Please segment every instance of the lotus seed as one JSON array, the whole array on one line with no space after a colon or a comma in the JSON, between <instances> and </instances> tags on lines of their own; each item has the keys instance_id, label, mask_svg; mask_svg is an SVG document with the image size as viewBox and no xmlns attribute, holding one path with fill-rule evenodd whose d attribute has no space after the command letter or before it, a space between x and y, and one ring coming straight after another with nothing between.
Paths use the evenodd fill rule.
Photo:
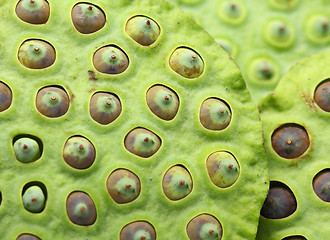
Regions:
<instances>
[{"instance_id":1,"label":"lotus seed","mask_svg":"<svg viewBox=\"0 0 330 240\"><path fill-rule=\"evenodd\" d=\"M322 200L326 202L330 202L330 169L325 169L327 170L322 171L316 175L316 176L313 181L313 188L316 195Z\"/></svg>"},{"instance_id":2,"label":"lotus seed","mask_svg":"<svg viewBox=\"0 0 330 240\"><path fill-rule=\"evenodd\" d=\"M0 82L0 112L4 111L9 108L12 102L12 92L10 88L7 85L2 82Z\"/></svg>"},{"instance_id":3,"label":"lotus seed","mask_svg":"<svg viewBox=\"0 0 330 240\"><path fill-rule=\"evenodd\" d=\"M317 105L323 110L327 112L330 112L330 81L328 80L319 85L316 89L314 95L314 99Z\"/></svg>"},{"instance_id":4,"label":"lotus seed","mask_svg":"<svg viewBox=\"0 0 330 240\"><path fill-rule=\"evenodd\" d=\"M41 154L41 152L39 144L34 139L26 137L22 137L15 141L14 146L14 152L17 160L23 163L29 163L35 161L40 158Z\"/></svg>"},{"instance_id":5,"label":"lotus seed","mask_svg":"<svg viewBox=\"0 0 330 240\"><path fill-rule=\"evenodd\" d=\"M266 42L272 46L278 48L286 48L291 47L295 40L295 36L293 27L287 23L280 19L273 19L268 22L263 30L263 36Z\"/></svg>"},{"instance_id":6,"label":"lotus seed","mask_svg":"<svg viewBox=\"0 0 330 240\"><path fill-rule=\"evenodd\" d=\"M44 24L48 21L50 13L50 8L48 2L44 0L20 0L16 6L15 12L18 17L19 18L23 21L32 24Z\"/></svg>"},{"instance_id":7,"label":"lotus seed","mask_svg":"<svg viewBox=\"0 0 330 240\"><path fill-rule=\"evenodd\" d=\"M247 11L245 6L244 5L241 1L233 0L230 1L226 0L221 3L218 10L218 15L220 19L229 24L238 25L236 24L241 24L245 19L247 15Z\"/></svg>"},{"instance_id":8,"label":"lotus seed","mask_svg":"<svg viewBox=\"0 0 330 240\"><path fill-rule=\"evenodd\" d=\"M143 221L137 221L131 223L127 225L121 230L120 235L120 240L156 240L156 232L154 228L150 223Z\"/></svg>"},{"instance_id":9,"label":"lotus seed","mask_svg":"<svg viewBox=\"0 0 330 240\"><path fill-rule=\"evenodd\" d=\"M190 240L220 240L222 237L222 231L223 233L222 227L220 223L215 217L208 214L202 214L193 218L188 224L186 229L187 233L188 236Z\"/></svg>"},{"instance_id":10,"label":"lotus seed","mask_svg":"<svg viewBox=\"0 0 330 240\"><path fill-rule=\"evenodd\" d=\"M39 186L31 186L25 191L22 197L24 208L28 211L32 213L38 213L42 212L45 206L45 196L42 190Z\"/></svg>"},{"instance_id":11,"label":"lotus seed","mask_svg":"<svg viewBox=\"0 0 330 240\"><path fill-rule=\"evenodd\" d=\"M34 235L30 234L22 234L15 240L41 240L41 239Z\"/></svg>"}]
</instances>

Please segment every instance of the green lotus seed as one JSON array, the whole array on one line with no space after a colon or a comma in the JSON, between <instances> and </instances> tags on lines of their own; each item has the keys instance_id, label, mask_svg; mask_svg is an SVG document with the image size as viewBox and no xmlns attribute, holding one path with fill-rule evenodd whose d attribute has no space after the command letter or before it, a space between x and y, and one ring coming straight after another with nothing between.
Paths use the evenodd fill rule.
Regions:
<instances>
[{"instance_id":1,"label":"green lotus seed","mask_svg":"<svg viewBox=\"0 0 330 240\"><path fill-rule=\"evenodd\" d=\"M32 213L38 213L42 212L45 206L45 196L42 190L39 186L31 186L25 191L22 197L24 208L28 211Z\"/></svg>"},{"instance_id":2,"label":"green lotus seed","mask_svg":"<svg viewBox=\"0 0 330 240\"><path fill-rule=\"evenodd\" d=\"M193 182L190 174L187 170L187 169L181 166L177 165L170 168L165 174L163 178L162 185L163 191L167 198L174 201L179 200L184 198L191 193L193 185Z\"/></svg>"},{"instance_id":3,"label":"green lotus seed","mask_svg":"<svg viewBox=\"0 0 330 240\"><path fill-rule=\"evenodd\" d=\"M17 160L23 163L29 163L35 161L40 158L41 154L41 152L39 144L34 139L26 137L22 137L15 141L14 146L14 152Z\"/></svg>"},{"instance_id":4,"label":"green lotus seed","mask_svg":"<svg viewBox=\"0 0 330 240\"><path fill-rule=\"evenodd\" d=\"M316 195L322 200L326 202L330 202L330 169L326 169L318 173L315 177L313 181L313 188Z\"/></svg>"},{"instance_id":5,"label":"green lotus seed","mask_svg":"<svg viewBox=\"0 0 330 240\"><path fill-rule=\"evenodd\" d=\"M245 6L242 1L236 0L225 0L227 1L222 1L218 9L218 15L220 19L227 23L236 25L242 23L245 19L247 15L247 11Z\"/></svg>"},{"instance_id":6,"label":"green lotus seed","mask_svg":"<svg viewBox=\"0 0 330 240\"><path fill-rule=\"evenodd\" d=\"M15 11L17 16L23 21L32 24L44 24L48 21L50 13L50 8L48 2L44 0L20 0L16 6L16 7Z\"/></svg>"},{"instance_id":7,"label":"green lotus seed","mask_svg":"<svg viewBox=\"0 0 330 240\"><path fill-rule=\"evenodd\" d=\"M209 98L202 103L200 110L200 116L199 116L201 124L206 128L210 130L222 130L226 128L230 123L231 119L231 113L230 109L227 104L223 101L219 99L215 98Z\"/></svg>"},{"instance_id":8,"label":"green lotus seed","mask_svg":"<svg viewBox=\"0 0 330 240\"><path fill-rule=\"evenodd\" d=\"M106 46L97 50L94 54L93 58L93 62L94 66L99 72L109 74L119 74L123 72L128 68L129 62L127 55L119 48L115 46Z\"/></svg>"},{"instance_id":9,"label":"green lotus seed","mask_svg":"<svg viewBox=\"0 0 330 240\"><path fill-rule=\"evenodd\" d=\"M12 102L12 92L10 88L7 85L2 82L0 82L0 112L4 111L9 108Z\"/></svg>"},{"instance_id":10,"label":"green lotus seed","mask_svg":"<svg viewBox=\"0 0 330 240\"><path fill-rule=\"evenodd\" d=\"M188 224L186 229L188 236L190 240L220 240L222 237L222 231L223 233L222 227L220 223L215 217L208 214L202 214L193 218Z\"/></svg>"},{"instance_id":11,"label":"green lotus seed","mask_svg":"<svg viewBox=\"0 0 330 240\"><path fill-rule=\"evenodd\" d=\"M110 195L116 203L121 204L132 202L134 200L139 196L141 189L141 184L139 178L132 172L128 170L124 169L118 169L113 172L112 172L108 178L107 183L107 189Z\"/></svg>"},{"instance_id":12,"label":"green lotus seed","mask_svg":"<svg viewBox=\"0 0 330 240\"><path fill-rule=\"evenodd\" d=\"M323 110L327 112L330 112L330 80L327 80L319 85L316 89L314 95L314 100L319 107Z\"/></svg>"},{"instance_id":13,"label":"green lotus seed","mask_svg":"<svg viewBox=\"0 0 330 240\"><path fill-rule=\"evenodd\" d=\"M41 239L34 235L30 234L22 234L15 240L41 240Z\"/></svg>"},{"instance_id":14,"label":"green lotus seed","mask_svg":"<svg viewBox=\"0 0 330 240\"><path fill-rule=\"evenodd\" d=\"M174 51L170 57L169 62L169 64L173 71L186 78L192 79L195 78L199 77L202 73L204 69L204 65L203 61L199 55L194 51L188 48L184 47L179 47Z\"/></svg>"},{"instance_id":15,"label":"green lotus seed","mask_svg":"<svg viewBox=\"0 0 330 240\"><path fill-rule=\"evenodd\" d=\"M41 69L46 68L52 65L55 61L56 55L55 50L52 45L42 40L26 40L20 47L18 53L18 59L22 65L28 68L35 69Z\"/></svg>"},{"instance_id":16,"label":"green lotus seed","mask_svg":"<svg viewBox=\"0 0 330 240\"><path fill-rule=\"evenodd\" d=\"M69 138L66 142L63 151L63 158L67 164L76 169L86 169L90 167L94 162L96 153L95 154L95 149L92 143L87 139L83 137L77 136L76 136Z\"/></svg>"},{"instance_id":17,"label":"green lotus seed","mask_svg":"<svg viewBox=\"0 0 330 240\"><path fill-rule=\"evenodd\" d=\"M296 211L297 205L296 199L294 195L290 189L285 185L283 183L277 182L271 182L270 184L270 188L266 199L261 210L261 215L266 218L273 219L278 219L285 218L291 215Z\"/></svg>"},{"instance_id":18,"label":"green lotus seed","mask_svg":"<svg viewBox=\"0 0 330 240\"><path fill-rule=\"evenodd\" d=\"M106 18L104 12L98 7L92 4L86 3L77 3L73 8L71 12L72 23L79 32L83 34L88 34L93 33L99 30L104 26L106 22Z\"/></svg>"},{"instance_id":19,"label":"green lotus seed","mask_svg":"<svg viewBox=\"0 0 330 240\"><path fill-rule=\"evenodd\" d=\"M131 223L127 225L121 230L120 235L120 240L156 240L156 232L154 228L150 223L143 221L137 221Z\"/></svg>"},{"instance_id":20,"label":"green lotus seed","mask_svg":"<svg viewBox=\"0 0 330 240\"><path fill-rule=\"evenodd\" d=\"M98 92L93 95L90 101L90 114L93 119L97 122L103 125L106 125L114 121L120 114L122 110L122 107L120 101L118 97L110 93L102 92Z\"/></svg>"},{"instance_id":21,"label":"green lotus seed","mask_svg":"<svg viewBox=\"0 0 330 240\"><path fill-rule=\"evenodd\" d=\"M176 115L178 111L179 105L179 99L177 95L174 91L167 87L159 85L156 85L152 87L147 91L146 98L147 104L150 109L155 115L164 120L172 120Z\"/></svg>"},{"instance_id":22,"label":"green lotus seed","mask_svg":"<svg viewBox=\"0 0 330 240\"><path fill-rule=\"evenodd\" d=\"M272 46L276 48L281 48L279 49L287 48L292 46L295 40L295 35L293 27L290 25L285 21L281 19L273 19L268 22L265 26L263 30L263 37L266 42Z\"/></svg>"},{"instance_id":23,"label":"green lotus seed","mask_svg":"<svg viewBox=\"0 0 330 240\"><path fill-rule=\"evenodd\" d=\"M281 10L285 10L292 9L297 6L300 0L268 0L268 2L273 8Z\"/></svg>"},{"instance_id":24,"label":"green lotus seed","mask_svg":"<svg viewBox=\"0 0 330 240\"><path fill-rule=\"evenodd\" d=\"M230 186L234 184L237 180L239 176L240 171L239 166L237 161L232 154L223 151L219 151L219 152L212 153L207 159L206 161L206 165L209 176L213 183L217 186L221 188L225 188Z\"/></svg>"},{"instance_id":25,"label":"green lotus seed","mask_svg":"<svg viewBox=\"0 0 330 240\"><path fill-rule=\"evenodd\" d=\"M140 128L136 128L129 132L125 138L124 143L125 146L128 151L136 155L144 158L148 158L155 154L159 149L161 145L161 139L154 133L146 129L142 128L138 127Z\"/></svg>"},{"instance_id":26,"label":"green lotus seed","mask_svg":"<svg viewBox=\"0 0 330 240\"><path fill-rule=\"evenodd\" d=\"M90 196L87 193L79 191L75 191L70 194L67 199L66 204L66 209L67 215L72 223L82 226L87 226L92 225L95 223L97 216L96 208L94 203Z\"/></svg>"},{"instance_id":27,"label":"green lotus seed","mask_svg":"<svg viewBox=\"0 0 330 240\"><path fill-rule=\"evenodd\" d=\"M309 39L313 42L322 44L323 43L329 43L330 41L330 22L329 17L319 14L315 14L307 19L306 28L306 34Z\"/></svg>"},{"instance_id":28,"label":"green lotus seed","mask_svg":"<svg viewBox=\"0 0 330 240\"><path fill-rule=\"evenodd\" d=\"M310 142L307 131L301 126L297 124L284 124L276 129L273 133L271 140L272 146L277 154L284 158L291 159L299 157L310 147Z\"/></svg>"},{"instance_id":29,"label":"green lotus seed","mask_svg":"<svg viewBox=\"0 0 330 240\"><path fill-rule=\"evenodd\" d=\"M45 87L38 91L36 98L36 107L40 113L48 117L52 118L56 118L64 115L68 110L70 101L66 91L59 87Z\"/></svg>"},{"instance_id":30,"label":"green lotus seed","mask_svg":"<svg viewBox=\"0 0 330 240\"><path fill-rule=\"evenodd\" d=\"M248 73L252 80L257 83L259 84L261 83L266 84L270 83L273 84L273 82L278 80L279 76L279 68L277 63L273 60L267 57L259 57L251 61L251 63L249 67L249 71Z\"/></svg>"},{"instance_id":31,"label":"green lotus seed","mask_svg":"<svg viewBox=\"0 0 330 240\"><path fill-rule=\"evenodd\" d=\"M281 240L307 240L305 237L301 236L288 236L290 237L286 237Z\"/></svg>"},{"instance_id":32,"label":"green lotus seed","mask_svg":"<svg viewBox=\"0 0 330 240\"><path fill-rule=\"evenodd\" d=\"M125 30L128 35L138 43L142 45L143 46L148 46L152 44L156 41L160 34L160 29L157 23L151 19L147 17L141 16L135 16L128 20L128 21L125 27Z\"/></svg>"}]
</instances>

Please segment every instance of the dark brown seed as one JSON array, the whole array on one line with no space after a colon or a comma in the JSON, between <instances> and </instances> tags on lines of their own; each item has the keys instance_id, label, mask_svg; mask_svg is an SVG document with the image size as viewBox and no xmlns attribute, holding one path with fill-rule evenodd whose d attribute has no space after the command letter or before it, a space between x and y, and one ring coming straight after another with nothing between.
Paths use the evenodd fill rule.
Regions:
<instances>
[{"instance_id":1,"label":"dark brown seed","mask_svg":"<svg viewBox=\"0 0 330 240\"><path fill-rule=\"evenodd\" d=\"M192 219L188 224L186 228L187 233L190 240L201 240L205 239L220 240L222 237L223 232L222 227L220 223L215 217L208 214L201 214Z\"/></svg>"},{"instance_id":2,"label":"dark brown seed","mask_svg":"<svg viewBox=\"0 0 330 240\"><path fill-rule=\"evenodd\" d=\"M71 12L71 16L73 24L77 30L78 31L83 34L88 34L93 33L101 29L105 25L106 19L105 15L102 10L98 7L94 5L87 3L77 3L73 8Z\"/></svg>"},{"instance_id":3,"label":"dark brown seed","mask_svg":"<svg viewBox=\"0 0 330 240\"><path fill-rule=\"evenodd\" d=\"M316 195L322 200L326 202L330 202L330 169L327 169L322 171L316 175L313 181L313 188Z\"/></svg>"},{"instance_id":4,"label":"dark brown seed","mask_svg":"<svg viewBox=\"0 0 330 240\"><path fill-rule=\"evenodd\" d=\"M127 225L121 230L120 235L120 240L145 240L156 240L156 232L154 228L150 223L143 221L137 221L131 223Z\"/></svg>"},{"instance_id":5,"label":"dark brown seed","mask_svg":"<svg viewBox=\"0 0 330 240\"><path fill-rule=\"evenodd\" d=\"M296 199L294 195L290 189L285 185L283 183L275 182L271 182L270 184L270 188L266 199L261 210L261 215L266 218L272 219L276 219L285 218L289 216L295 212L297 207L297 204Z\"/></svg>"},{"instance_id":6,"label":"dark brown seed","mask_svg":"<svg viewBox=\"0 0 330 240\"><path fill-rule=\"evenodd\" d=\"M314 100L320 108L327 112L330 112L330 80L327 81L322 83L316 88L314 95Z\"/></svg>"},{"instance_id":7,"label":"dark brown seed","mask_svg":"<svg viewBox=\"0 0 330 240\"><path fill-rule=\"evenodd\" d=\"M301 236L288 236L290 237L286 237L281 240L307 240L305 237Z\"/></svg>"},{"instance_id":8,"label":"dark brown seed","mask_svg":"<svg viewBox=\"0 0 330 240\"><path fill-rule=\"evenodd\" d=\"M96 220L97 216L95 205L93 201L89 195L84 192L79 191L75 191L70 194L67 199L66 204L66 208L67 214L71 222L78 225L84 226L88 226L94 224Z\"/></svg>"},{"instance_id":9,"label":"dark brown seed","mask_svg":"<svg viewBox=\"0 0 330 240\"><path fill-rule=\"evenodd\" d=\"M15 240L41 240L41 239L34 235L30 234L22 234Z\"/></svg>"},{"instance_id":10,"label":"dark brown seed","mask_svg":"<svg viewBox=\"0 0 330 240\"><path fill-rule=\"evenodd\" d=\"M96 153L95 154L95 149L93 145L90 141L83 137L78 136L74 136L74 137L69 138L65 144L63 151L63 157L66 163L72 167L78 169L86 169L90 167L94 162Z\"/></svg>"},{"instance_id":11,"label":"dark brown seed","mask_svg":"<svg viewBox=\"0 0 330 240\"><path fill-rule=\"evenodd\" d=\"M110 93L100 92L98 92L93 95L90 102L90 114L93 119L97 122L103 125L106 125L114 121L120 114L122 109L120 101L118 97Z\"/></svg>"},{"instance_id":12,"label":"dark brown seed","mask_svg":"<svg viewBox=\"0 0 330 240\"><path fill-rule=\"evenodd\" d=\"M32 0L34 1L28 0L20 0L16 6L16 7L15 11L17 16L23 21L32 24L44 24L48 21L50 13L50 8L48 2L44 0Z\"/></svg>"},{"instance_id":13,"label":"dark brown seed","mask_svg":"<svg viewBox=\"0 0 330 240\"><path fill-rule=\"evenodd\" d=\"M141 188L141 184L139 178L132 172L128 170L124 169L118 169L111 173L107 181L107 189L110 195L116 203L121 204L132 202L134 200L139 196Z\"/></svg>"},{"instance_id":14,"label":"dark brown seed","mask_svg":"<svg viewBox=\"0 0 330 240\"><path fill-rule=\"evenodd\" d=\"M10 88L5 84L1 82L0 83L0 112L1 112L9 108L12 102L12 93Z\"/></svg>"},{"instance_id":15,"label":"dark brown seed","mask_svg":"<svg viewBox=\"0 0 330 240\"><path fill-rule=\"evenodd\" d=\"M299 157L307 150L310 144L310 140L309 139L308 134L305 129L301 126L297 124L284 124L275 130L271 138L272 146L277 154L284 158L291 159Z\"/></svg>"},{"instance_id":16,"label":"dark brown seed","mask_svg":"<svg viewBox=\"0 0 330 240\"><path fill-rule=\"evenodd\" d=\"M44 41L40 40L27 40L20 46L18 54L18 58L21 64L28 68L35 69L41 69L46 68L54 64L56 58L56 54L55 50L52 45Z\"/></svg>"},{"instance_id":17,"label":"dark brown seed","mask_svg":"<svg viewBox=\"0 0 330 240\"><path fill-rule=\"evenodd\" d=\"M44 115L48 117L54 118L59 117L63 115L68 111L69 105L69 98L67 94L62 88L58 87L45 87L38 91L36 99L36 106L39 112Z\"/></svg>"}]
</instances>

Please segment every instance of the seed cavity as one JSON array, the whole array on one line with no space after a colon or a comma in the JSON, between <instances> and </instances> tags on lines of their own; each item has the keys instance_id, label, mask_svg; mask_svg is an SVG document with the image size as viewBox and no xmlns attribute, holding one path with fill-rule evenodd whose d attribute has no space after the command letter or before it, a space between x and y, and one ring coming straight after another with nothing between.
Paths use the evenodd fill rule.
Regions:
<instances>
[{"instance_id":1,"label":"seed cavity","mask_svg":"<svg viewBox=\"0 0 330 240\"><path fill-rule=\"evenodd\" d=\"M200 110L200 114L199 116L201 124L206 128L210 130L215 130L217 131L225 129L230 123L232 115L231 112L229 105L225 102L224 101L217 98L209 98L204 101L201 106Z\"/></svg>"},{"instance_id":2,"label":"seed cavity","mask_svg":"<svg viewBox=\"0 0 330 240\"><path fill-rule=\"evenodd\" d=\"M129 170L125 169L117 169L110 174L107 180L107 189L111 197L115 202L119 204L123 204L128 203L133 201L139 196L141 189L141 184L139 179L134 173Z\"/></svg>"},{"instance_id":3,"label":"seed cavity","mask_svg":"<svg viewBox=\"0 0 330 240\"><path fill-rule=\"evenodd\" d=\"M148 158L155 154L159 149L161 145L161 139L154 133L144 128L138 127L129 132L125 138L124 143L126 149L130 152L136 155L144 158Z\"/></svg>"},{"instance_id":4,"label":"seed cavity","mask_svg":"<svg viewBox=\"0 0 330 240\"><path fill-rule=\"evenodd\" d=\"M111 45L102 47L95 52L93 58L93 63L96 70L102 73L109 74L118 74L122 73L128 68L129 62L128 56L127 56L123 50L116 46Z\"/></svg>"},{"instance_id":5,"label":"seed cavity","mask_svg":"<svg viewBox=\"0 0 330 240\"><path fill-rule=\"evenodd\" d=\"M26 184L23 188L22 195L22 200L24 208L28 211L32 213L39 213L43 211L45 207L47 199L47 192L46 188L44 184L40 182L31 182Z\"/></svg>"},{"instance_id":6,"label":"seed cavity","mask_svg":"<svg viewBox=\"0 0 330 240\"><path fill-rule=\"evenodd\" d=\"M34 24L46 24L49 18L50 12L50 8L48 2L44 0L20 0L17 4L15 10L17 17L21 19L23 21L27 23Z\"/></svg>"},{"instance_id":7,"label":"seed cavity","mask_svg":"<svg viewBox=\"0 0 330 240\"><path fill-rule=\"evenodd\" d=\"M84 137L80 136L73 136L66 141L63 151L63 158L68 165L76 169L82 170L88 168L94 163L96 154L95 149L93 145L89 140Z\"/></svg>"},{"instance_id":8,"label":"seed cavity","mask_svg":"<svg viewBox=\"0 0 330 240\"><path fill-rule=\"evenodd\" d=\"M37 160L41 157L42 153L43 147L42 141L38 138L34 136L28 135L18 135L20 136L16 136L13 140L13 147L16 159L20 162L25 163L29 163L33 162Z\"/></svg>"},{"instance_id":9,"label":"seed cavity","mask_svg":"<svg viewBox=\"0 0 330 240\"><path fill-rule=\"evenodd\" d=\"M280 74L279 65L276 61L271 58L267 56L262 56L254 59L250 61L250 65L249 63L248 74L250 78L252 82L253 81L257 84L261 84L265 85L268 84L272 84L272 85L280 78Z\"/></svg>"},{"instance_id":10,"label":"seed cavity","mask_svg":"<svg viewBox=\"0 0 330 240\"><path fill-rule=\"evenodd\" d=\"M90 34L95 32L103 28L106 22L106 17L104 13L99 7L89 3L77 3L73 8L71 12L71 16L72 22L77 31L83 34Z\"/></svg>"},{"instance_id":11,"label":"seed cavity","mask_svg":"<svg viewBox=\"0 0 330 240\"><path fill-rule=\"evenodd\" d=\"M127 21L125 28L126 33L133 39L138 43L143 46L148 46L154 43L158 38L160 34L160 28L156 22L148 17L142 16L134 16Z\"/></svg>"},{"instance_id":12,"label":"seed cavity","mask_svg":"<svg viewBox=\"0 0 330 240\"><path fill-rule=\"evenodd\" d=\"M263 39L270 45L276 48L284 49L288 48L292 46L295 40L295 34L294 29L290 24L285 21L281 19L273 19L269 21L268 21L264 27L263 30Z\"/></svg>"},{"instance_id":13,"label":"seed cavity","mask_svg":"<svg viewBox=\"0 0 330 240\"><path fill-rule=\"evenodd\" d=\"M18 55L18 59L21 64L26 67L32 69L43 69L49 67L54 64L56 57L56 53L54 47L49 43L45 41L41 40L37 40L31 39L32 40L27 40L24 42L22 44L19 48Z\"/></svg>"},{"instance_id":14,"label":"seed cavity","mask_svg":"<svg viewBox=\"0 0 330 240\"><path fill-rule=\"evenodd\" d=\"M221 223L214 216L207 214L202 214L193 218L188 224L186 228L187 234L190 240L210 239L214 240L218 240L222 239L223 231Z\"/></svg>"},{"instance_id":15,"label":"seed cavity","mask_svg":"<svg viewBox=\"0 0 330 240\"><path fill-rule=\"evenodd\" d=\"M6 110L11 106L12 100L12 92L8 85L2 82L0 82L0 112L2 112Z\"/></svg>"},{"instance_id":16,"label":"seed cavity","mask_svg":"<svg viewBox=\"0 0 330 240\"><path fill-rule=\"evenodd\" d=\"M291 159L297 158L304 154L309 147L310 146L310 142L308 134L304 127L300 125L293 123L288 123L282 125L275 130L272 135L271 140L272 146L276 153L280 156L284 158Z\"/></svg>"},{"instance_id":17,"label":"seed cavity","mask_svg":"<svg viewBox=\"0 0 330 240\"><path fill-rule=\"evenodd\" d=\"M156 233L155 229L149 222L143 221L135 221L124 226L120 233L120 240L156 240Z\"/></svg>"},{"instance_id":18,"label":"seed cavity","mask_svg":"<svg viewBox=\"0 0 330 240\"><path fill-rule=\"evenodd\" d=\"M206 161L206 165L208 173L209 176L212 182L217 186L221 188L226 188L232 186L237 180L239 176L240 172L240 168L238 163L236 159L231 153L223 151L218 151L209 155Z\"/></svg>"},{"instance_id":19,"label":"seed cavity","mask_svg":"<svg viewBox=\"0 0 330 240\"><path fill-rule=\"evenodd\" d=\"M147 104L151 111L158 117L164 120L168 121L173 119L176 115L177 114L180 103L179 99L176 93L171 89L167 87L160 85L154 85L147 91L146 98Z\"/></svg>"},{"instance_id":20,"label":"seed cavity","mask_svg":"<svg viewBox=\"0 0 330 240\"><path fill-rule=\"evenodd\" d=\"M68 94L66 92L62 87L58 86L49 86L43 88L38 91L36 98L36 107L38 111L46 117L55 118L63 116L68 110L70 101L69 98Z\"/></svg>"},{"instance_id":21,"label":"seed cavity","mask_svg":"<svg viewBox=\"0 0 330 240\"><path fill-rule=\"evenodd\" d=\"M41 240L40 238L34 235L26 233L19 235L16 240Z\"/></svg>"},{"instance_id":22,"label":"seed cavity","mask_svg":"<svg viewBox=\"0 0 330 240\"><path fill-rule=\"evenodd\" d=\"M291 215L296 211L297 205L296 199L294 195L287 185L286 187L284 183L272 181L270 183L270 188L266 199L261 210L261 215L266 218L273 219L278 219L285 218Z\"/></svg>"},{"instance_id":23,"label":"seed cavity","mask_svg":"<svg viewBox=\"0 0 330 240\"><path fill-rule=\"evenodd\" d=\"M282 240L307 240L305 237L298 235L294 236L291 236L283 238Z\"/></svg>"},{"instance_id":24,"label":"seed cavity","mask_svg":"<svg viewBox=\"0 0 330 240\"><path fill-rule=\"evenodd\" d=\"M247 11L246 7L242 1L236 0L226 0L221 2L218 8L218 15L221 20L228 24L234 25L238 25L240 24L246 19L247 15Z\"/></svg>"},{"instance_id":25,"label":"seed cavity","mask_svg":"<svg viewBox=\"0 0 330 240\"><path fill-rule=\"evenodd\" d=\"M204 67L204 63L201 57L193 50L186 47L179 47L172 53L169 60L169 64L172 70L184 77L190 79L197 78L203 73Z\"/></svg>"},{"instance_id":26,"label":"seed cavity","mask_svg":"<svg viewBox=\"0 0 330 240\"><path fill-rule=\"evenodd\" d=\"M315 14L307 18L305 25L306 31L306 35L309 40L317 44L322 44L329 43L330 41L330 20L328 16L320 14Z\"/></svg>"},{"instance_id":27,"label":"seed cavity","mask_svg":"<svg viewBox=\"0 0 330 240\"><path fill-rule=\"evenodd\" d=\"M190 174L188 170L183 166L179 165L175 165L170 168L165 174L163 178L162 185L163 191L167 198L171 200L176 201L184 198L190 194L192 190L193 186L193 182Z\"/></svg>"},{"instance_id":28,"label":"seed cavity","mask_svg":"<svg viewBox=\"0 0 330 240\"><path fill-rule=\"evenodd\" d=\"M220 38L216 38L216 42L233 58L235 58L237 55L238 51L238 47L236 45L233 40L230 40L226 38L222 37Z\"/></svg>"},{"instance_id":29,"label":"seed cavity","mask_svg":"<svg viewBox=\"0 0 330 240\"><path fill-rule=\"evenodd\" d=\"M326 202L330 202L330 169L327 169L323 170L316 175L313 180L313 188L316 195L322 200Z\"/></svg>"},{"instance_id":30,"label":"seed cavity","mask_svg":"<svg viewBox=\"0 0 330 240\"><path fill-rule=\"evenodd\" d=\"M326 79L326 80L320 83L315 90L314 95L314 100L319 107L323 110L327 112L330 112L330 79Z\"/></svg>"},{"instance_id":31,"label":"seed cavity","mask_svg":"<svg viewBox=\"0 0 330 240\"><path fill-rule=\"evenodd\" d=\"M97 216L97 213L95 205L92 199L87 193L80 191L73 191L68 197L66 203L66 209L67 215L71 222L77 225L84 226L89 226L94 224L96 220Z\"/></svg>"},{"instance_id":32,"label":"seed cavity","mask_svg":"<svg viewBox=\"0 0 330 240\"><path fill-rule=\"evenodd\" d=\"M97 122L103 125L105 125L109 124L118 118L122 110L122 108L120 100L115 94L104 92L96 92L91 98L89 107L90 107L89 111L92 118Z\"/></svg>"}]
</instances>

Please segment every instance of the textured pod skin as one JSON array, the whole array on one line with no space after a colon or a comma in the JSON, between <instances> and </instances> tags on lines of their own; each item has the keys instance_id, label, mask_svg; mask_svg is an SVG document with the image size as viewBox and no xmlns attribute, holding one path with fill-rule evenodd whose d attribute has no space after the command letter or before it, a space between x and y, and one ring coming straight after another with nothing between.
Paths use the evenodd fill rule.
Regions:
<instances>
[{"instance_id":1,"label":"textured pod skin","mask_svg":"<svg viewBox=\"0 0 330 240\"><path fill-rule=\"evenodd\" d=\"M120 235L120 240L137 240L141 239L150 240L156 240L156 232L152 225L150 223L143 221L137 221L131 223L127 225L121 230Z\"/></svg>"},{"instance_id":2,"label":"textured pod skin","mask_svg":"<svg viewBox=\"0 0 330 240\"><path fill-rule=\"evenodd\" d=\"M32 24L44 24L48 21L50 13L50 8L48 2L44 0L21 0L17 3L15 11L17 16L18 17L23 21Z\"/></svg>"},{"instance_id":3,"label":"textured pod skin","mask_svg":"<svg viewBox=\"0 0 330 240\"><path fill-rule=\"evenodd\" d=\"M325 196L329 193L328 188L329 184L326 179L319 178L321 172L327 172L329 168L329 158L330 140L329 135L325 133L328 129L329 117L329 113L320 108L314 99L316 89L329 78L330 72L327 66L330 64L330 51L325 53L312 56L299 62L282 78L274 93L263 100L260 109L261 117L264 128L264 132L265 148L269 158L269 166L270 180L283 183L291 190L296 199L297 207L293 214L285 218L279 219L268 219L261 216L258 229L257 240L267 239L272 240L282 239L289 236L300 236L307 240L327 239L330 234L328 213L330 209L329 203L321 199L317 194L324 192L321 196ZM277 128L284 125L295 128L288 133L296 132L296 127L303 133L302 135L308 134L310 144L305 152L297 158L283 158L274 150L272 136L274 136Z\"/></svg>"},{"instance_id":4,"label":"textured pod skin","mask_svg":"<svg viewBox=\"0 0 330 240\"><path fill-rule=\"evenodd\" d=\"M0 83L0 112L4 111L9 108L12 102L12 93L9 87L5 84L1 82Z\"/></svg>"}]
</instances>

